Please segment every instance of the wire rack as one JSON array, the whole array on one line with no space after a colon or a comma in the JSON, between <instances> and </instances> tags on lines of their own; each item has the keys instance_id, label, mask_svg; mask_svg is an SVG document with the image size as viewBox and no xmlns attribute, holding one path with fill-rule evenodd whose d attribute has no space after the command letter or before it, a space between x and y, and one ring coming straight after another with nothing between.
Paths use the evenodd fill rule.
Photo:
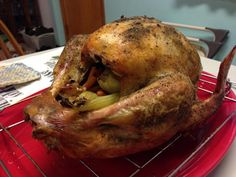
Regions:
<instances>
[{"instance_id":1,"label":"wire rack","mask_svg":"<svg viewBox=\"0 0 236 177\"><path fill-rule=\"evenodd\" d=\"M79 175L80 168L82 169L81 176L122 176L132 177L139 176L149 176L143 172L145 172L145 168L149 168L148 170L152 169L151 167L154 161L158 166L158 158L160 163L165 163L166 156L165 153L174 152L176 147L180 147L187 142L189 144L194 144L190 151L184 157L179 159L179 160L174 167L170 165L171 169L166 170L164 174L159 174L159 176L168 176L170 177L178 175L194 158L216 135L217 133L221 131L228 122L236 119L236 111L232 111L232 112L219 122L209 129L209 125L207 130L197 130L197 134L198 138L184 135L180 134L177 135L164 145L156 149L138 154L111 160L77 160L74 167L69 168L76 169L77 167L76 165L80 166L76 176ZM37 175L31 175L34 176L38 176L47 177L52 175L48 174L44 166L38 163L34 155L30 155L30 151L24 143L17 139L20 136L14 135L11 131L14 129L23 129L21 128L29 125L23 120L21 120L6 126L0 123L0 135L4 134L3 141L11 141L11 146L16 146L20 154L20 157L16 157L19 159L23 157L29 162L27 163L31 163L31 167L35 170ZM214 88L216 81L215 77L203 72L198 85L198 89L205 94L211 93ZM6 161L0 159L0 177L2 173L7 177L15 177L12 173L8 166ZM236 100L228 95L230 95L230 88L232 85L229 80L226 85L226 90L225 101L231 102L235 105ZM65 172L69 176L71 176L69 172ZM118 168L118 171L114 170L114 168ZM69 161L64 160L66 164ZM45 152L45 156L49 155ZM73 164L76 161L72 160ZM150 174L154 177L156 175ZM65 167L65 171L68 169ZM205 133L200 133L203 131ZM199 139L199 134L201 135ZM8 150L11 151L11 148Z\"/></svg>"}]
</instances>

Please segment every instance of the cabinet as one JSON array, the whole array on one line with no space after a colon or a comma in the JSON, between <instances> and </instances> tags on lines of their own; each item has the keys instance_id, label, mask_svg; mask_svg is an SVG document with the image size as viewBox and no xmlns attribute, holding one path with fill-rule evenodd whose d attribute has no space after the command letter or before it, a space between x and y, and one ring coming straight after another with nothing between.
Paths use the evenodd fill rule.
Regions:
<instances>
[{"instance_id":1,"label":"cabinet","mask_svg":"<svg viewBox=\"0 0 236 177\"><path fill-rule=\"evenodd\" d=\"M105 24L104 4L103 0L60 0L60 2L62 14L66 39L66 40L70 39L73 35L78 34L88 34L94 31L100 27Z\"/></svg>"}]
</instances>

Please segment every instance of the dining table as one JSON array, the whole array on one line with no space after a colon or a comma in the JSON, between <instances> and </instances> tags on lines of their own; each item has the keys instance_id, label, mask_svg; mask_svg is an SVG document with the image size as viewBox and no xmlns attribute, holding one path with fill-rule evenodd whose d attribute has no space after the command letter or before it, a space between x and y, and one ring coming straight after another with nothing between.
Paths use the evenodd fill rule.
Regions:
<instances>
[{"instance_id":1,"label":"dining table","mask_svg":"<svg viewBox=\"0 0 236 177\"><path fill-rule=\"evenodd\" d=\"M27 101L33 97L37 93L48 88L51 84L53 80L53 73L52 71L64 47L59 47L52 49L34 53L2 61L0 61L0 67L4 66L8 66L15 63L23 63L37 71L41 74L41 78L35 81L18 86L15 88L22 94L16 96L12 99L7 100L8 104L0 109L0 124L4 120L4 116L3 112L15 106L16 107L20 102ZM217 157L209 168L206 173L198 173L201 174L207 174L208 177L236 177L236 170L235 166L236 162L236 140L235 142L236 127L235 120L231 132L231 137L228 143L224 148L219 157ZM203 71L207 73L212 76L217 76L218 70L220 65L220 61L219 61L201 56L201 60ZM0 167L0 177L1 175L1 168L5 168L5 176L19 177L10 171L13 169L7 169L7 165L4 165L4 161L2 158L3 153L1 151L1 146L0 148L0 159L2 163ZM232 65L231 66L228 76L228 79L232 82L236 82L236 66ZM236 94L236 90L235 85L232 85L231 90L233 95ZM0 137L3 130L0 126ZM232 104L236 104L236 103L232 101ZM210 154L205 154L206 157ZM233 119L236 119L235 115ZM200 170L205 170L203 169L197 169ZM0 94L1 97L1 91Z\"/></svg>"}]
</instances>

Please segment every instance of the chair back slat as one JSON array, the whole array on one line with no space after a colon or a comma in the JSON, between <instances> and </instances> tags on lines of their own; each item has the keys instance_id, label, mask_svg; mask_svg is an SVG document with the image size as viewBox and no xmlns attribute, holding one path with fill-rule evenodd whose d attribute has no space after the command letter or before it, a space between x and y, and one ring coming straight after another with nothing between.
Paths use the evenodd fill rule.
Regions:
<instances>
[{"instance_id":1,"label":"chair back slat","mask_svg":"<svg viewBox=\"0 0 236 177\"><path fill-rule=\"evenodd\" d=\"M3 21L0 18L0 31L7 36L8 39L14 48L16 52L19 56L21 56L25 54L23 50L13 35ZM10 51L4 41L0 38L0 47L7 58L11 58L11 54Z\"/></svg>"}]
</instances>

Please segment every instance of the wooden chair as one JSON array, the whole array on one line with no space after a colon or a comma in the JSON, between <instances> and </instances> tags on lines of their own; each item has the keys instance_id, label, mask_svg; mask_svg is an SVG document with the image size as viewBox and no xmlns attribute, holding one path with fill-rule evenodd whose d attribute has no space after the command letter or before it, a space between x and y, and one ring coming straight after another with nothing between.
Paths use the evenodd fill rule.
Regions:
<instances>
[{"instance_id":1,"label":"wooden chair","mask_svg":"<svg viewBox=\"0 0 236 177\"><path fill-rule=\"evenodd\" d=\"M24 55L24 51L23 50L13 35L3 21L0 18L0 31L7 36L8 39L12 45L14 47L15 51L19 56ZM9 49L6 44L1 38L0 36L0 49L2 49L4 56L5 54L5 59L12 58L12 55ZM0 59L1 61L1 57L0 55Z\"/></svg>"}]
</instances>

